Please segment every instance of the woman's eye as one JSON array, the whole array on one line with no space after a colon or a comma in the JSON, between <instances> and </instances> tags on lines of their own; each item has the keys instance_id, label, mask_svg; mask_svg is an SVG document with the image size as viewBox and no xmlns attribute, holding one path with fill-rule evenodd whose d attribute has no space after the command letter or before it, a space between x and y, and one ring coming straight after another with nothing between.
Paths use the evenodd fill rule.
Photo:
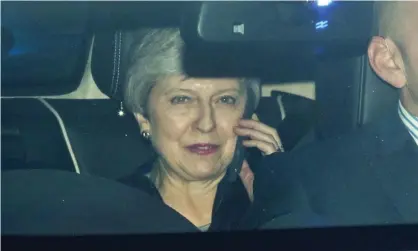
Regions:
<instances>
[{"instance_id":1,"label":"woman's eye","mask_svg":"<svg viewBox=\"0 0 418 251\"><path fill-rule=\"evenodd\" d=\"M191 98L186 96L177 96L171 99L171 101L172 104L180 104L188 102L192 99Z\"/></svg>"},{"instance_id":2,"label":"woman's eye","mask_svg":"<svg viewBox=\"0 0 418 251\"><path fill-rule=\"evenodd\" d=\"M220 98L220 101L221 103L233 105L236 104L236 98L235 98L231 96L224 96Z\"/></svg>"}]
</instances>

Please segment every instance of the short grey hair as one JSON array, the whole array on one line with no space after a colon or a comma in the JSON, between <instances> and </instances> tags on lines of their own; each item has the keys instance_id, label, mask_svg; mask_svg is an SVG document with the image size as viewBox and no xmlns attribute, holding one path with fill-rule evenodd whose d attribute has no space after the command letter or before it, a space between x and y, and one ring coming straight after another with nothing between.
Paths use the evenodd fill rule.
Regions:
<instances>
[{"instance_id":1,"label":"short grey hair","mask_svg":"<svg viewBox=\"0 0 418 251\"><path fill-rule=\"evenodd\" d=\"M148 97L154 85L161 79L170 75L186 75L183 66L184 41L181 37L179 28L155 28L153 29L142 29L132 34L132 42L128 52L129 57L127 74L124 92L124 103L131 112L145 114L147 113L147 109ZM257 107L261 94L260 80L256 79L240 79L240 83L245 84L250 91L253 92L255 99L254 107Z\"/></svg>"}]
</instances>

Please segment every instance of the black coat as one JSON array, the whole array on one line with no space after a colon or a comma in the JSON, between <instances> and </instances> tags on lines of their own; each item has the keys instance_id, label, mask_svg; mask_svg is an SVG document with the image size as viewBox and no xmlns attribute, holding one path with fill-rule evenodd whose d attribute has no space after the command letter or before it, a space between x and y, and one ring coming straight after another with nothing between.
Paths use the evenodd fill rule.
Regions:
<instances>
[{"instance_id":1,"label":"black coat","mask_svg":"<svg viewBox=\"0 0 418 251\"><path fill-rule=\"evenodd\" d=\"M261 169L269 169L275 180L283 180L282 176L291 176L296 185L293 192L299 201L298 210L307 210L319 215L328 225L341 225L376 224L418 222L418 147L399 117L396 109L389 111L387 117L352 134L305 147L298 151L266 158ZM270 201L269 211L275 213L274 205L281 203L282 199L273 195L283 190L277 185L269 185L272 193L267 200ZM255 183L255 196L257 196L257 190L262 193L265 189L265 184ZM272 220L266 227L271 228L281 227ZM293 221L297 224L301 223L297 218ZM269 173L262 171L261 176ZM260 180L267 179L260 176Z\"/></svg>"},{"instance_id":2,"label":"black coat","mask_svg":"<svg viewBox=\"0 0 418 251\"><path fill-rule=\"evenodd\" d=\"M273 177L268 175L269 169L256 168L255 179L258 183L267 184L257 191L263 196L255 196L253 204L250 202L249 198L241 179L231 182L224 178L219 185L215 199L211 225L208 231L250 230L259 228L261 225L275 218L276 225L282 228L294 225L310 225L317 224L319 218L315 215L305 209L305 206L300 206L305 202L294 194L298 193L297 184L294 179L286 175L280 176L280 180L272 179ZM138 189L162 201L162 199L157 189L148 178L144 176L144 170L150 171L150 165L148 164L138 169L135 173L120 180L124 184ZM276 187L279 191L275 193L274 207L269 206L271 201L268 198L272 191L270 186L266 185L272 182L278 185Z\"/></svg>"},{"instance_id":3,"label":"black coat","mask_svg":"<svg viewBox=\"0 0 418 251\"><path fill-rule=\"evenodd\" d=\"M226 179L223 179L218 187L218 190L215 199L214 208L212 216L212 221L208 231L225 231L243 228L243 224L242 220L250 208L251 203L249 197L241 180L237 178L234 182L230 182ZM119 181L126 185L136 188L161 201L163 201L157 189L154 185L144 174L151 170L152 163L148 163L148 164L141 166L135 173L121 179ZM167 225L171 225L168 221Z\"/></svg>"}]
</instances>

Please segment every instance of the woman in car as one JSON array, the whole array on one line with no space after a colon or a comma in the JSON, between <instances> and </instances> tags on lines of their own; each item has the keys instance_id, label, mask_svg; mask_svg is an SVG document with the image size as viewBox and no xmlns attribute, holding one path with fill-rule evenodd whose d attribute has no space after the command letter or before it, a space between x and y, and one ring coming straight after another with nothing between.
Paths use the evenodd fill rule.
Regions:
<instances>
[{"instance_id":1,"label":"woman in car","mask_svg":"<svg viewBox=\"0 0 418 251\"><path fill-rule=\"evenodd\" d=\"M152 162L139 168L136 173L121 180L125 184L136 187L160 199L167 205L182 215L202 231L227 230L238 229L253 200L252 184L254 178L246 160L238 177L233 183L226 179L228 167L234 156L237 136L249 137L242 142L245 147L257 147L265 156L282 150L280 139L275 129L254 120L241 120L249 91L255 97L252 106L256 107L260 98L260 82L254 79L212 78L187 78L182 67L182 52L184 45L178 29L168 28L166 29L149 29L141 31L130 49L130 57L128 74L125 86L125 104L134 115L139 125L142 136L148 140L155 149L157 156Z\"/></svg>"}]
</instances>

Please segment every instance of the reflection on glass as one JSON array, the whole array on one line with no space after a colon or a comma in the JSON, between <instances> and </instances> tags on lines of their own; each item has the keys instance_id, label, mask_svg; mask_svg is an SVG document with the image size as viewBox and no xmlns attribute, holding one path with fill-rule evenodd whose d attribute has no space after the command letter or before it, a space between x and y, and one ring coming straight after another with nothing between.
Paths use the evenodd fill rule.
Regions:
<instances>
[{"instance_id":1,"label":"reflection on glass","mask_svg":"<svg viewBox=\"0 0 418 251\"><path fill-rule=\"evenodd\" d=\"M317 1L317 5L322 7L323 6L327 6L332 3L332 0L317 0L316 3Z\"/></svg>"},{"instance_id":2,"label":"reflection on glass","mask_svg":"<svg viewBox=\"0 0 418 251\"><path fill-rule=\"evenodd\" d=\"M315 29L324 29L328 27L328 20L321 20L323 21L318 21L315 25Z\"/></svg>"}]
</instances>

